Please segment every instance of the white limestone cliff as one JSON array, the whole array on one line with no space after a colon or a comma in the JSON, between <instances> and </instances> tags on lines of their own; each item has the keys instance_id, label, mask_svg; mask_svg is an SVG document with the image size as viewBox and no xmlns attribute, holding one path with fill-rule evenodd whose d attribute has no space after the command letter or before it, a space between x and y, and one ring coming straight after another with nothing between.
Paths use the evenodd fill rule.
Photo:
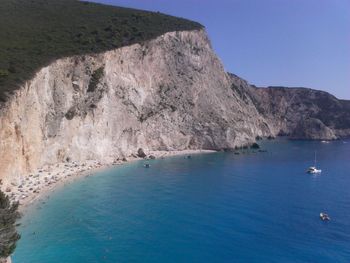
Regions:
<instances>
[{"instance_id":1,"label":"white limestone cliff","mask_svg":"<svg viewBox=\"0 0 350 263\"><path fill-rule=\"evenodd\" d=\"M221 149L245 145L253 142L256 136L267 136L272 134L268 125L249 98L243 99L232 86L232 79L225 71L220 61L214 53L204 29L195 31L171 32L142 44L136 44L99 54L59 59L36 73L35 77L20 88L11 98L0 111L0 177L5 185L15 181L41 166L69 160L74 161L96 160L106 162L136 153L138 148L146 150Z\"/></svg>"}]
</instances>

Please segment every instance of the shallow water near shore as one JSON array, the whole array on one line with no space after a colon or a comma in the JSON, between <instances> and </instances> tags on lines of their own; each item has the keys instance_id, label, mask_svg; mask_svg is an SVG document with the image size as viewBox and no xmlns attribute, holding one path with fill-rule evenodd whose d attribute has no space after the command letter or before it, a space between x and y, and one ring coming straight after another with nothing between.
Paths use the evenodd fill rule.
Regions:
<instances>
[{"instance_id":1,"label":"shallow water near shore","mask_svg":"<svg viewBox=\"0 0 350 263\"><path fill-rule=\"evenodd\" d=\"M220 153L193 155L192 159L187 159L182 156L149 161L152 168L145 169L143 160L105 171L70 184L50 196L45 202L34 205L22 218L20 229L22 236L13 258L13 263L144 262L334 262L350 262L350 142L337 141L329 143L280 140L261 142L267 152L246 154ZM323 173L315 176L304 173L306 168L313 164L314 150L317 150L318 164ZM323 211L327 212L332 219L329 223L320 221L319 213Z\"/></svg>"}]
</instances>

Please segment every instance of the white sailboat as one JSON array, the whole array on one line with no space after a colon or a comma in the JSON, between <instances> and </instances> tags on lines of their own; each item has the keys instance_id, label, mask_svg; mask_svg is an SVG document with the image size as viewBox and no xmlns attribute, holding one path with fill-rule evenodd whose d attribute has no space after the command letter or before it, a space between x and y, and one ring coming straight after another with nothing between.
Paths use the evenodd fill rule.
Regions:
<instances>
[{"instance_id":1,"label":"white sailboat","mask_svg":"<svg viewBox=\"0 0 350 263\"><path fill-rule=\"evenodd\" d=\"M307 173L314 174L321 173L322 171L321 169L317 169L316 166L316 161L317 163L316 158L316 150L315 153L314 166L309 167L307 171Z\"/></svg>"}]
</instances>

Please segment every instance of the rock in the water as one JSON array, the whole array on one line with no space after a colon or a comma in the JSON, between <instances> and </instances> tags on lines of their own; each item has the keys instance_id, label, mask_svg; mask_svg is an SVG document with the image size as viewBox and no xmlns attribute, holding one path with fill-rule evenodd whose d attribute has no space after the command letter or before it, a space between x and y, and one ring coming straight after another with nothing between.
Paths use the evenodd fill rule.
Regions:
<instances>
[{"instance_id":1,"label":"rock in the water","mask_svg":"<svg viewBox=\"0 0 350 263\"><path fill-rule=\"evenodd\" d=\"M260 148L259 144L255 143L254 143L249 147L252 149L259 149Z\"/></svg>"},{"instance_id":2,"label":"rock in the water","mask_svg":"<svg viewBox=\"0 0 350 263\"><path fill-rule=\"evenodd\" d=\"M145 158L147 156L142 148L139 148L137 154L137 156L141 158Z\"/></svg>"}]
</instances>

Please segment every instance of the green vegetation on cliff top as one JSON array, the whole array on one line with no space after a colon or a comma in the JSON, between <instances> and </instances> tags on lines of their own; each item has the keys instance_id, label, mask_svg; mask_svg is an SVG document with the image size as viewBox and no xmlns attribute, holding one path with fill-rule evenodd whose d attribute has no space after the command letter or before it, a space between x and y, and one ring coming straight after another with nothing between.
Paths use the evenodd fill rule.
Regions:
<instances>
[{"instance_id":1,"label":"green vegetation on cliff top","mask_svg":"<svg viewBox=\"0 0 350 263\"><path fill-rule=\"evenodd\" d=\"M75 55L81 55L101 52L124 46L149 40L167 32L198 29L202 27L199 23L158 13L142 11L133 9L123 8L72 0L1 0L0 9L0 102L5 100L22 83L31 78L37 70L58 58Z\"/></svg>"}]
</instances>

